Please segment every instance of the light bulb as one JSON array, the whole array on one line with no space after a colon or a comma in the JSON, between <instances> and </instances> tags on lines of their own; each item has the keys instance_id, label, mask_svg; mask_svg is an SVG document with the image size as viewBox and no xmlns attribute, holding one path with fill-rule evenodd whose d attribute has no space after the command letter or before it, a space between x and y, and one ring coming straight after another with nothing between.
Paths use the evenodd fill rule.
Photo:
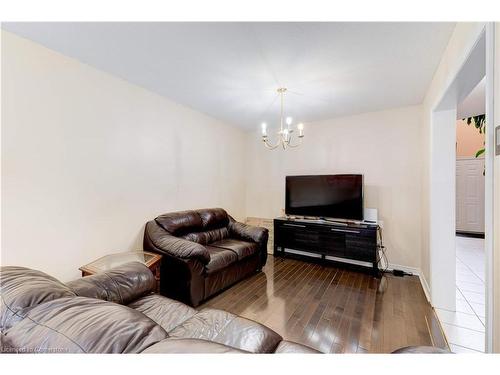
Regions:
<instances>
[{"instance_id":1,"label":"light bulb","mask_svg":"<svg viewBox=\"0 0 500 375\"><path fill-rule=\"evenodd\" d=\"M293 120L292 117L287 117L286 119L286 123L287 125L291 125Z\"/></svg>"},{"instance_id":2,"label":"light bulb","mask_svg":"<svg viewBox=\"0 0 500 375\"><path fill-rule=\"evenodd\" d=\"M263 136L267 135L267 125L265 122L261 124L262 134Z\"/></svg>"},{"instance_id":3,"label":"light bulb","mask_svg":"<svg viewBox=\"0 0 500 375\"><path fill-rule=\"evenodd\" d=\"M304 135L304 127L303 123L299 123L297 126L297 128L299 131L299 137L303 137Z\"/></svg>"}]
</instances>

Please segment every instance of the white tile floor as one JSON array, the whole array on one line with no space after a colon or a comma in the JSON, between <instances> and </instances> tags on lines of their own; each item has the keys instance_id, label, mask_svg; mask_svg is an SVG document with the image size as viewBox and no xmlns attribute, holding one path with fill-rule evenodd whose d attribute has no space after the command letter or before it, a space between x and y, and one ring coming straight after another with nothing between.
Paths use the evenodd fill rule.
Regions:
<instances>
[{"instance_id":1,"label":"white tile floor","mask_svg":"<svg viewBox=\"0 0 500 375\"><path fill-rule=\"evenodd\" d=\"M456 236L456 311L451 311L435 308L452 351L456 353L475 353L484 352L485 338L485 276L484 239Z\"/></svg>"}]
</instances>

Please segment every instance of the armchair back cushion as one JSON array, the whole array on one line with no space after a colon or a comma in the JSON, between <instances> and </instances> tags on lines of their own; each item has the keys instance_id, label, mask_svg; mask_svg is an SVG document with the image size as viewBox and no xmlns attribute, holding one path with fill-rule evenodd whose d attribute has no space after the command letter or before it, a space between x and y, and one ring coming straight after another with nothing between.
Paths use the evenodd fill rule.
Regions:
<instances>
[{"instance_id":1,"label":"armchair back cushion","mask_svg":"<svg viewBox=\"0 0 500 375\"><path fill-rule=\"evenodd\" d=\"M195 211L182 211L180 212L176 212L165 214L158 216L155 220L162 228L171 234L178 237L184 235L188 233L195 232L202 230L202 220L199 214Z\"/></svg>"},{"instance_id":2,"label":"armchair back cushion","mask_svg":"<svg viewBox=\"0 0 500 375\"><path fill-rule=\"evenodd\" d=\"M185 239L191 241L196 242L205 246L211 243L227 238L229 234L228 228L224 227L222 228L218 228L210 230L199 232L193 232L181 237Z\"/></svg>"},{"instance_id":3,"label":"armchair back cushion","mask_svg":"<svg viewBox=\"0 0 500 375\"><path fill-rule=\"evenodd\" d=\"M213 208L211 209L201 209L196 211L200 216L203 226L203 230L208 230L221 228L226 227L229 223L229 218L227 212L221 208Z\"/></svg>"}]
</instances>

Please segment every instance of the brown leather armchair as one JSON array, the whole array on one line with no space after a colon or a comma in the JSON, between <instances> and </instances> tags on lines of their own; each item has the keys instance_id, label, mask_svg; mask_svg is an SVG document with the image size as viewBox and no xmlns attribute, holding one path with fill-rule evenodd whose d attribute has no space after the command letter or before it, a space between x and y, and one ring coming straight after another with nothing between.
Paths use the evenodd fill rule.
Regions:
<instances>
[{"instance_id":1,"label":"brown leather armchair","mask_svg":"<svg viewBox=\"0 0 500 375\"><path fill-rule=\"evenodd\" d=\"M42 272L22 267L0 267L0 352L5 353L319 353L313 349L296 343L283 340L279 334L263 325L222 310L206 309L199 311L179 302L154 293L156 282L154 276L146 266L134 261L103 273L85 277L65 284Z\"/></svg>"},{"instance_id":2,"label":"brown leather armchair","mask_svg":"<svg viewBox=\"0 0 500 375\"><path fill-rule=\"evenodd\" d=\"M235 221L226 211L218 208L169 213L161 215L146 224L143 246L145 250L155 252L163 255L161 270L161 294L196 307L203 301L240 280L262 269L266 262L267 252L268 229L246 225Z\"/></svg>"}]
</instances>

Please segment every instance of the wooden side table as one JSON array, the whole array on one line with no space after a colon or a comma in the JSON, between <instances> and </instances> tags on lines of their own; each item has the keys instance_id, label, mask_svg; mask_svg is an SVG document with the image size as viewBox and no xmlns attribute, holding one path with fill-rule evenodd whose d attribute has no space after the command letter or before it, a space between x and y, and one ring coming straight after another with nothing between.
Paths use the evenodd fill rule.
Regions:
<instances>
[{"instance_id":1,"label":"wooden side table","mask_svg":"<svg viewBox=\"0 0 500 375\"><path fill-rule=\"evenodd\" d=\"M107 255L79 268L82 273L82 277L91 275L108 270L115 267L131 262L136 261L143 263L150 269L155 277L156 283L156 293L160 292L160 276L161 255L156 253L137 251L139 252L126 252Z\"/></svg>"}]
</instances>

